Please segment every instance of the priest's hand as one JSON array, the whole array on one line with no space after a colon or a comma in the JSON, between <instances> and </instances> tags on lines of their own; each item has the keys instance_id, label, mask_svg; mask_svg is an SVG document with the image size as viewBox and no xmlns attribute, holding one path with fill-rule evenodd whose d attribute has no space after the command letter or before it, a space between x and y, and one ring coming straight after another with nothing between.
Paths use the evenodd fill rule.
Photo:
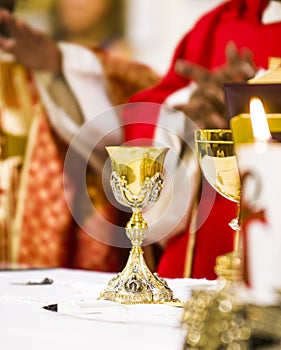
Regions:
<instances>
[{"instance_id":1,"label":"priest's hand","mask_svg":"<svg viewBox=\"0 0 281 350\"><path fill-rule=\"evenodd\" d=\"M246 48L239 51L232 41L226 46L226 64L212 71L198 65L182 60L177 60L175 67L177 74L195 81L197 87L187 103L173 107L183 112L197 124L199 128L224 128L228 127L225 102L224 98L223 83L230 82L246 81L256 75L257 69L253 62L252 52Z\"/></svg>"},{"instance_id":2,"label":"priest's hand","mask_svg":"<svg viewBox=\"0 0 281 350\"><path fill-rule=\"evenodd\" d=\"M0 35L0 48L4 51L11 54L15 57L15 60L23 65L27 68L33 70L43 70L56 73L60 71L61 67L61 57L59 49L53 41L46 35L32 28L24 22L16 18L6 10L0 9L0 25L5 28L6 35L8 36Z\"/></svg>"}]
</instances>

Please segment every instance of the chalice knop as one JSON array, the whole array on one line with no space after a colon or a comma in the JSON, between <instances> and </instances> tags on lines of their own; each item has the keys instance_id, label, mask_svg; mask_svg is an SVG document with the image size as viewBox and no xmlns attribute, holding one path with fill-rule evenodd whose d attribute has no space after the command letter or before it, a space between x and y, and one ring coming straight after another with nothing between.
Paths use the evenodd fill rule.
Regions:
<instances>
[{"instance_id":1,"label":"chalice knop","mask_svg":"<svg viewBox=\"0 0 281 350\"><path fill-rule=\"evenodd\" d=\"M235 232L234 252L218 257L215 269L217 275L225 278L228 280L236 280L241 278L242 271L241 248L241 232L239 222L239 210L241 190L241 185L238 167L234 147L231 130L225 129L206 129L195 131L195 135L196 149L200 166L205 177L212 187L220 194L228 199L237 203L237 217L232 220L229 224Z\"/></svg>"},{"instance_id":2,"label":"chalice knop","mask_svg":"<svg viewBox=\"0 0 281 350\"><path fill-rule=\"evenodd\" d=\"M159 197L163 184L163 167L164 161L168 148L146 147L113 146L111 147L106 147L110 157L112 170L110 182L114 196L118 202L132 209L132 215L126 226L126 233L131 242L132 246L128 260L122 272L118 273L117 276L110 280L105 290L101 292L100 299L108 300L131 304L134 303L161 303L173 300L173 293L166 281L150 271L146 264L143 256L142 243L147 234L148 226L142 215L142 210L152 205Z\"/></svg>"}]
</instances>

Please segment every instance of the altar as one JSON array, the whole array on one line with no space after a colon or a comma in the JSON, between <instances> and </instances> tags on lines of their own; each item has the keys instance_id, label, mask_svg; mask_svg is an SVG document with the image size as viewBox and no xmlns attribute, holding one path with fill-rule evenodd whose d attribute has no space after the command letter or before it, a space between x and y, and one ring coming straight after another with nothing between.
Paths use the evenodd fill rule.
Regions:
<instances>
[{"instance_id":1,"label":"altar","mask_svg":"<svg viewBox=\"0 0 281 350\"><path fill-rule=\"evenodd\" d=\"M97 298L114 274L65 269L44 269L42 270L8 271L0 271L0 329L1 349L6 350L22 349L26 350L41 349L39 350L60 349L74 350L81 349L129 349L178 350L182 349L187 329L181 326L181 319L184 308L165 305L123 305L115 303L115 307L100 306ZM216 288L216 281L188 279L169 279L168 282L177 298L183 301L188 299L192 288ZM47 310L42 307L55 304L65 306L76 306L56 312ZM45 278L49 278L50 284L35 284L42 282ZM87 306L81 311L77 311L77 305Z\"/></svg>"}]
</instances>

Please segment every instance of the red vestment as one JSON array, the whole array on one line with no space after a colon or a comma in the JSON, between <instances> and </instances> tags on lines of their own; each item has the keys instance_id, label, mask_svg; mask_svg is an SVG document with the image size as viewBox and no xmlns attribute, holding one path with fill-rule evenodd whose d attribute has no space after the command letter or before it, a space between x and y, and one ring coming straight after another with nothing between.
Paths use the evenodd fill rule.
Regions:
<instances>
[{"instance_id":1,"label":"red vestment","mask_svg":"<svg viewBox=\"0 0 281 350\"><path fill-rule=\"evenodd\" d=\"M262 24L262 14L268 4L269 0L232 0L224 3L215 8L200 19L191 31L186 34L177 47L173 57L171 67L160 83L153 88L132 96L129 102L148 102L162 104L168 96L177 90L189 84L189 80L177 75L174 70L174 65L177 59L185 59L210 69L222 66L225 62L225 49L228 41L234 41L238 49L248 47L254 54L254 62L259 67L268 68L268 57L281 57L281 47L278 40L281 34L281 23ZM233 250L233 233L227 223L236 215L235 204L217 194L215 203L206 221L197 231L192 273L192 277L213 279L217 278L214 272L215 258ZM183 277L185 255L189 237L189 227L183 233L170 239L159 264L158 269L159 274L165 277ZM139 138L153 139L157 118L155 114L146 114L143 123L130 124L125 126L127 141ZM203 212L208 204L208 193L200 205L199 214ZM143 113L141 109L135 113ZM140 116L136 115L138 122ZM210 193L214 190L209 188Z\"/></svg>"}]
</instances>

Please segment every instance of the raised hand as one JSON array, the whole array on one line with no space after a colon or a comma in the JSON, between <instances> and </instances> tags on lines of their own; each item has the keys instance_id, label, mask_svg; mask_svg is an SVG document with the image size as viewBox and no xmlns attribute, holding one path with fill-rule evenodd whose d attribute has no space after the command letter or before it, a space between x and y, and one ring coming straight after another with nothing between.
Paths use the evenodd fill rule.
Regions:
<instances>
[{"instance_id":1,"label":"raised hand","mask_svg":"<svg viewBox=\"0 0 281 350\"><path fill-rule=\"evenodd\" d=\"M255 65L253 61L253 54L248 48L244 48L239 51L236 46L232 41L227 44L225 53L226 57L226 63L222 66L212 71L209 70L199 65L182 59L177 61L175 67L175 71L180 75L184 77L189 78L195 81L199 86L211 81L212 83L221 85L228 81L245 81L253 77L257 71L257 67Z\"/></svg>"},{"instance_id":2,"label":"raised hand","mask_svg":"<svg viewBox=\"0 0 281 350\"><path fill-rule=\"evenodd\" d=\"M0 9L0 24L5 27L8 37L0 35L0 48L4 51L13 54L15 58L15 60L23 65L27 68L33 70L43 70L52 72L56 72L60 71L61 65L61 55L56 45L47 35L32 28L24 22L16 18L6 10Z\"/></svg>"},{"instance_id":3,"label":"raised hand","mask_svg":"<svg viewBox=\"0 0 281 350\"><path fill-rule=\"evenodd\" d=\"M189 100L186 104L178 105L173 107L182 111L197 124L199 128L224 128L228 127L224 97L223 86L224 82L232 82L245 81L253 77L256 73L257 69L253 62L252 52L246 48L239 51L232 41L226 46L226 64L212 71L193 63L182 60L177 60L175 67L175 71L180 75L195 81L197 85L196 89Z\"/></svg>"}]
</instances>

